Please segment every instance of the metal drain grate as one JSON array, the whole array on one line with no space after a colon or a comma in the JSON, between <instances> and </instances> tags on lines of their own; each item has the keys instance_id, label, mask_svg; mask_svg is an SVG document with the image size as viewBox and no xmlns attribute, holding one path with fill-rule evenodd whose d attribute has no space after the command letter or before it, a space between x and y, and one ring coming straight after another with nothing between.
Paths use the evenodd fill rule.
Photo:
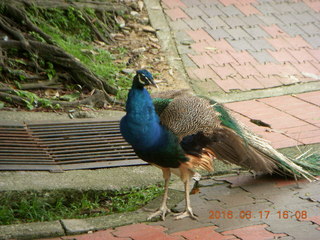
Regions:
<instances>
[{"instance_id":1,"label":"metal drain grate","mask_svg":"<svg viewBox=\"0 0 320 240\"><path fill-rule=\"evenodd\" d=\"M78 169L87 169L124 166L141 165L147 164L138 158L133 151L130 145L122 138L119 127L119 121L88 121L84 122L39 123L37 124L33 123L21 125L0 125L0 170L41 170L58 171Z\"/></svg>"}]
</instances>

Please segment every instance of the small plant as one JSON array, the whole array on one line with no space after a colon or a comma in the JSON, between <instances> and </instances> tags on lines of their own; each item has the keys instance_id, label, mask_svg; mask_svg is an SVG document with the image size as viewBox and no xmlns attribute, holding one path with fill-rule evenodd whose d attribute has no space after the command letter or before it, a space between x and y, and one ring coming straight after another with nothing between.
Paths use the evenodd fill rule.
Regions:
<instances>
[{"instance_id":1,"label":"small plant","mask_svg":"<svg viewBox=\"0 0 320 240\"><path fill-rule=\"evenodd\" d=\"M52 104L52 102L48 99L41 98L37 96L37 95L33 93L28 91L18 90L12 90L12 92L16 94L18 96L22 97L23 101L25 102L26 106L29 110L33 110L34 108L41 107L55 109L59 109L61 105L57 104Z\"/></svg>"},{"instance_id":2,"label":"small plant","mask_svg":"<svg viewBox=\"0 0 320 240\"><path fill-rule=\"evenodd\" d=\"M88 191L84 192L72 191L71 190L63 192L56 191L36 192L16 192L0 193L0 225L29 222L44 221L50 221L68 218L80 218L106 215L114 213L133 211L141 207L153 199L162 194L163 190L156 185L152 185L144 188L135 188L118 191Z\"/></svg>"}]
</instances>

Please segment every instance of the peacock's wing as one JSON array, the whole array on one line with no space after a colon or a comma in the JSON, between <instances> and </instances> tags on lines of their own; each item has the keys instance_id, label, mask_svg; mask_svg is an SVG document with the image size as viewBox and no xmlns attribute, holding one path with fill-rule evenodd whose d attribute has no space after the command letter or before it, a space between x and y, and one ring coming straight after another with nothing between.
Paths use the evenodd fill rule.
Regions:
<instances>
[{"instance_id":1,"label":"peacock's wing","mask_svg":"<svg viewBox=\"0 0 320 240\"><path fill-rule=\"evenodd\" d=\"M206 136L210 136L214 130L220 126L220 121L213 107L211 106L209 101L205 99L196 96L188 95L186 96L181 96L170 99L155 100L155 106L158 111L160 118L161 123L174 133L180 140L189 135L198 134L196 133L202 132Z\"/></svg>"}]
</instances>

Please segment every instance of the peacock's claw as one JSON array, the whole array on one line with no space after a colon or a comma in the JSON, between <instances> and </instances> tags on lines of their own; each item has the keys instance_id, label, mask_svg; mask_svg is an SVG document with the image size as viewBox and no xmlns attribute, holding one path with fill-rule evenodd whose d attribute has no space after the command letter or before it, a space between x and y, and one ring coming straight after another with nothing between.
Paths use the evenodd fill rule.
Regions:
<instances>
[{"instance_id":1,"label":"peacock's claw","mask_svg":"<svg viewBox=\"0 0 320 240\"><path fill-rule=\"evenodd\" d=\"M171 210L165 206L166 207L162 207L158 210L149 216L147 219L149 221L156 217L160 216L163 221L165 221L165 217L167 213L171 213Z\"/></svg>"},{"instance_id":2,"label":"peacock's claw","mask_svg":"<svg viewBox=\"0 0 320 240\"><path fill-rule=\"evenodd\" d=\"M174 214L175 218L175 220L184 219L182 218L190 217L191 219L198 220L198 217L193 213L192 209L186 209L184 212L180 213Z\"/></svg>"}]
</instances>

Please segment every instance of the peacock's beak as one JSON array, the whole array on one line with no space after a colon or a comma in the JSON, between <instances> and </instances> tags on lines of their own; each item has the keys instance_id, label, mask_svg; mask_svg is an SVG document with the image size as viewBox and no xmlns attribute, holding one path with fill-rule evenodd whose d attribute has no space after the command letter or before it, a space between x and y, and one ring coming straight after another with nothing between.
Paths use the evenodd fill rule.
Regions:
<instances>
[{"instance_id":1,"label":"peacock's beak","mask_svg":"<svg viewBox=\"0 0 320 240\"><path fill-rule=\"evenodd\" d=\"M150 85L155 87L158 88L159 88L158 85L157 85L155 80L153 79L151 79L149 78Z\"/></svg>"}]
</instances>

